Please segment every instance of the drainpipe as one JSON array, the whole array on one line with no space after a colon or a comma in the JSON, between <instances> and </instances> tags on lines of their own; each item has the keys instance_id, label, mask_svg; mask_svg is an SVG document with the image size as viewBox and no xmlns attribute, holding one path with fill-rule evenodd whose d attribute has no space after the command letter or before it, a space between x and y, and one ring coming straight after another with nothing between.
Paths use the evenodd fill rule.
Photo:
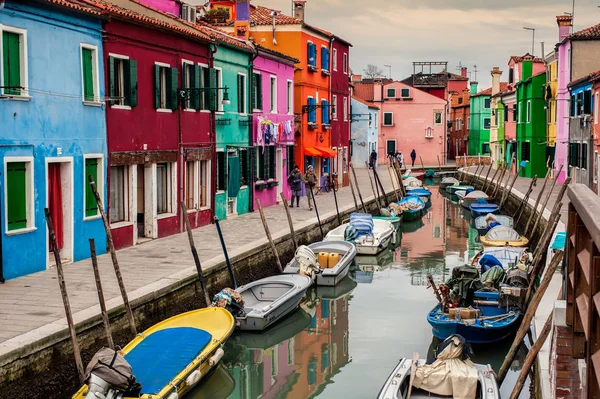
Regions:
<instances>
[{"instance_id":1,"label":"drainpipe","mask_svg":"<svg viewBox=\"0 0 600 399\"><path fill-rule=\"evenodd\" d=\"M249 147L250 151L249 155L250 165L250 173L248 185L250 202L249 207L249 212L254 212L254 192L255 158L254 160L255 153L253 144L254 124L251 94L251 90L247 90L247 107L250 107L248 113L248 117L250 120ZM254 50L248 69L248 76L247 81L252 87L252 82L254 70L254 62L259 55L258 48L252 43L249 42Z\"/></svg>"},{"instance_id":2,"label":"drainpipe","mask_svg":"<svg viewBox=\"0 0 600 399\"><path fill-rule=\"evenodd\" d=\"M211 169L211 192L211 220L213 220L216 213L216 188L217 183L216 174L216 162L217 158L216 153L216 111L211 109L210 116L210 120L209 143L213 144L212 151L212 158L214 161L214 165ZM218 50L217 44L211 43L209 47L209 67L214 69L214 55ZM217 95L216 97L218 102L219 95ZM217 106L218 109L218 103Z\"/></svg>"},{"instance_id":3,"label":"drainpipe","mask_svg":"<svg viewBox=\"0 0 600 399\"><path fill-rule=\"evenodd\" d=\"M5 281L3 273L3 258L2 253L3 255L2 246L2 239L4 232L2 227L2 231L0 231L0 283L4 283ZM2 223L2 212L0 212L0 226L1 226L5 226ZM0 209L5 209L3 208L2 207L2 199L0 195ZM1 8L2 3L0 1L0 10Z\"/></svg>"}]
</instances>

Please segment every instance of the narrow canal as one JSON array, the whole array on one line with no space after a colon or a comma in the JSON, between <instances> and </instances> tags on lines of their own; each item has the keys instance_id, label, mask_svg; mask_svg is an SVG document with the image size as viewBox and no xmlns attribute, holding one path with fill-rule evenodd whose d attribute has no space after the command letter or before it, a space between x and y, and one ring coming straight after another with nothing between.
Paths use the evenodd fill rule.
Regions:
<instances>
[{"instance_id":1,"label":"narrow canal","mask_svg":"<svg viewBox=\"0 0 600 399\"><path fill-rule=\"evenodd\" d=\"M349 278L336 287L317 287L307 295L301 309L264 334L235 333L228 342L223 365L189 396L193 399L208 398L220 399L291 398L374 398L400 357L411 357L414 351L420 352L421 358L430 357L438 342L433 337L425 315L437 304L432 290L427 288L427 274L432 274L436 281L446 280L455 266L461 265L473 256L480 245L477 241L477 231L470 227L470 217L455 203L440 193L437 187L432 186L432 205L427 214L421 221L402 225L403 233L396 246L375 257L358 257ZM509 340L489 347L475 347L475 362L491 364L498 371L511 344ZM502 396L508 398L526 351L521 349L503 386ZM526 387L521 397L530 397Z\"/></svg>"}]
</instances>

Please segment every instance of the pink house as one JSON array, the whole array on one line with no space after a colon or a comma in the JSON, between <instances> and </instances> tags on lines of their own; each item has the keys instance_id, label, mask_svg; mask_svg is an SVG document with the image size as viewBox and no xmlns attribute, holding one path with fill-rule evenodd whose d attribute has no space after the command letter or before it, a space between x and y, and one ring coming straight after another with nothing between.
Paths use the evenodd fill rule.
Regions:
<instances>
[{"instance_id":1,"label":"pink house","mask_svg":"<svg viewBox=\"0 0 600 399\"><path fill-rule=\"evenodd\" d=\"M282 191L289 200L292 193L286 180L294 165L294 147L295 143L294 130L294 65L298 60L283 54L257 45L257 56L253 62L252 89L250 94L252 98L251 104L262 101L261 110L253 109L252 123L253 127L253 145L257 147L263 147L263 156L274 157L268 162L275 162L277 175L272 184L265 180L262 185L258 181L254 186L254 198L260 199L261 205L265 207L279 203ZM264 151L265 146L272 142L272 138L266 138L274 131L278 134L275 142L276 152ZM265 165L263 161L254 159L259 164ZM271 105L271 98L276 99ZM260 151L258 157L261 157Z\"/></svg>"},{"instance_id":2,"label":"pink house","mask_svg":"<svg viewBox=\"0 0 600 399\"><path fill-rule=\"evenodd\" d=\"M388 163L387 153L403 152L406 167L411 167L410 154L413 149L417 152L415 166L419 166L421 157L425 165L437 165L439 156L440 162L444 162L446 137L446 113L447 101L398 81L385 84L379 80L373 83L372 98L363 98L363 100L372 103L380 108L379 117L378 163ZM370 90L357 90L356 93L370 92ZM368 84L360 83L361 87Z\"/></svg>"}]
</instances>

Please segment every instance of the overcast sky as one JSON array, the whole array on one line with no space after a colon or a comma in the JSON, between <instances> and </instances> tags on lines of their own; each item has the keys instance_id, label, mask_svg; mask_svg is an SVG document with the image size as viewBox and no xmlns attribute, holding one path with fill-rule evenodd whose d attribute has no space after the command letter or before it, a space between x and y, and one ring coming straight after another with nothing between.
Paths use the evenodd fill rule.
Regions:
<instances>
[{"instance_id":1,"label":"overcast sky","mask_svg":"<svg viewBox=\"0 0 600 399\"><path fill-rule=\"evenodd\" d=\"M390 70L383 65L391 65L393 79L402 79L412 74L412 61L449 61L448 71L455 72L460 61L472 71L477 66L477 79L482 89L491 85L490 70L499 65L504 72L503 80L507 79L507 64L510 56L531 52L532 32L523 30L524 26L536 28L535 37L535 56L541 56L540 42L544 41L547 54L557 42L558 32L555 16L572 11L572 0L398 0L307 0L306 21L336 34L352 43L351 64L354 73L360 73L368 63L379 65L387 76ZM575 13L575 31L600 23L600 0L576 0ZM291 15L291 0L253 0L253 3L277 9Z\"/></svg>"}]
</instances>

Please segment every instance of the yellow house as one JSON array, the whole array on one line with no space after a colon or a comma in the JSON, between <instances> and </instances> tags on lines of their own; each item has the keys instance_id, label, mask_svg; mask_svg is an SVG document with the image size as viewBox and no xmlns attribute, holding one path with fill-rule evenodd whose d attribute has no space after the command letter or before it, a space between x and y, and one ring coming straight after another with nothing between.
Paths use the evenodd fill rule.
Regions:
<instances>
[{"instance_id":1,"label":"yellow house","mask_svg":"<svg viewBox=\"0 0 600 399\"><path fill-rule=\"evenodd\" d=\"M546 103L547 124L546 139L546 144L548 148L547 155L554 154L554 150L556 142L557 100L556 100L558 84L558 60L555 51L553 51L545 57L545 61L547 68L547 78L545 93L544 95ZM551 156L552 160L555 157Z\"/></svg>"}]
</instances>

